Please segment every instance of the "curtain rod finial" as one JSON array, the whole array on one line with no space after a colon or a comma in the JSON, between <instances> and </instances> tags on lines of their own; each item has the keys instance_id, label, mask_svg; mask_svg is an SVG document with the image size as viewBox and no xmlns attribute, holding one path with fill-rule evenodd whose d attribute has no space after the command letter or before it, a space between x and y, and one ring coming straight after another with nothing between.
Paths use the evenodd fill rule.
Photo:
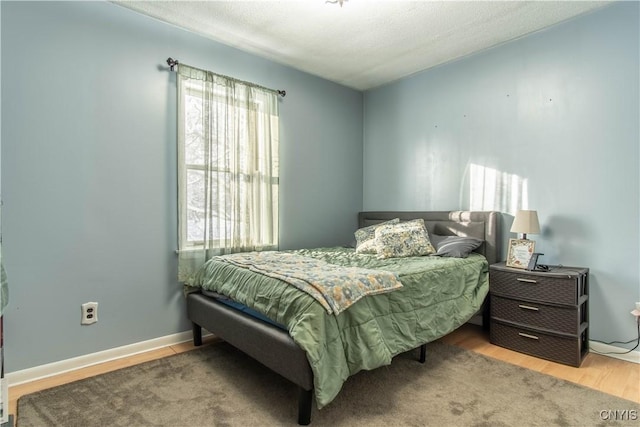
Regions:
<instances>
[{"instance_id":1,"label":"curtain rod finial","mask_svg":"<svg viewBox=\"0 0 640 427\"><path fill-rule=\"evenodd\" d=\"M278 90L277 92L280 96L285 97L286 95L286 91L284 90Z\"/></svg>"},{"instance_id":2,"label":"curtain rod finial","mask_svg":"<svg viewBox=\"0 0 640 427\"><path fill-rule=\"evenodd\" d=\"M170 70L173 71L174 71L174 67L179 64L179 61L174 59L170 57L166 61L169 66L170 66Z\"/></svg>"}]
</instances>

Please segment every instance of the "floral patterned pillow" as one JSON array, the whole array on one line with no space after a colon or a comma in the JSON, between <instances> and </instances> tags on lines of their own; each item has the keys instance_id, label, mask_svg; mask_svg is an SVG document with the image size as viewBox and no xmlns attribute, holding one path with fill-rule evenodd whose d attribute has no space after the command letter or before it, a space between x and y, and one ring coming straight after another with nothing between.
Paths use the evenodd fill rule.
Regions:
<instances>
[{"instance_id":1,"label":"floral patterned pillow","mask_svg":"<svg viewBox=\"0 0 640 427\"><path fill-rule=\"evenodd\" d=\"M354 234L356 241L356 253L362 254L360 253L376 254L375 234L375 230L380 227L384 225L397 224L400 222L399 218L395 218L388 221L358 229Z\"/></svg>"},{"instance_id":2,"label":"floral patterned pillow","mask_svg":"<svg viewBox=\"0 0 640 427\"><path fill-rule=\"evenodd\" d=\"M375 229L375 238L377 255L379 259L398 257L420 256L434 254L436 251L431 243L423 219L419 219L396 224L384 225Z\"/></svg>"}]
</instances>

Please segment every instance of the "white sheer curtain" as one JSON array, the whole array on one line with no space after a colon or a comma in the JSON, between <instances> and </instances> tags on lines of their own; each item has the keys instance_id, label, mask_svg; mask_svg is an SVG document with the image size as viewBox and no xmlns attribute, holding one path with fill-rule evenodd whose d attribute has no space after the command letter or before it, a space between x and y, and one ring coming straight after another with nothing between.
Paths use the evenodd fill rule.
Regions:
<instances>
[{"instance_id":1,"label":"white sheer curtain","mask_svg":"<svg viewBox=\"0 0 640 427\"><path fill-rule=\"evenodd\" d=\"M278 97L275 91L181 64L178 69L178 134L179 280L188 284L200 266L212 256L235 252L278 249L278 196L279 178L278 151L279 139L278 116Z\"/></svg>"}]
</instances>

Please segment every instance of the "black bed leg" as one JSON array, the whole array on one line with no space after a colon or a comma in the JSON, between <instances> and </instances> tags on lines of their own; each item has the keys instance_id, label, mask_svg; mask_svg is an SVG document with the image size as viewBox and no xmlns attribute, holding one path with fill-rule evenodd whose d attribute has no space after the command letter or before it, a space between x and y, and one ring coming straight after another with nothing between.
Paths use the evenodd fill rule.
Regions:
<instances>
[{"instance_id":1,"label":"black bed leg","mask_svg":"<svg viewBox=\"0 0 640 427\"><path fill-rule=\"evenodd\" d=\"M196 323L192 322L193 338L193 342L194 346L201 346L202 344L202 330L201 326L197 325Z\"/></svg>"},{"instance_id":2,"label":"black bed leg","mask_svg":"<svg viewBox=\"0 0 640 427\"><path fill-rule=\"evenodd\" d=\"M490 298L487 297L482 311L482 328L487 334L490 330Z\"/></svg>"},{"instance_id":3,"label":"black bed leg","mask_svg":"<svg viewBox=\"0 0 640 427\"><path fill-rule=\"evenodd\" d=\"M313 394L313 390L306 390L300 387L299 390L298 415L298 425L309 425L311 421L311 417Z\"/></svg>"},{"instance_id":4,"label":"black bed leg","mask_svg":"<svg viewBox=\"0 0 640 427\"><path fill-rule=\"evenodd\" d=\"M421 363L425 363L426 359L426 344L424 344L420 346L420 355L419 362Z\"/></svg>"}]
</instances>

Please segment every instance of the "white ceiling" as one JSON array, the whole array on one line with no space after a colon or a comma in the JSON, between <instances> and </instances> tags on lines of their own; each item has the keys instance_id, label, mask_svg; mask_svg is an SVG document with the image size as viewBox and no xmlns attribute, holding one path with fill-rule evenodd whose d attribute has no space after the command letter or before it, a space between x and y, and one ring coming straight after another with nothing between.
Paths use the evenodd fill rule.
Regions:
<instances>
[{"instance_id":1,"label":"white ceiling","mask_svg":"<svg viewBox=\"0 0 640 427\"><path fill-rule=\"evenodd\" d=\"M415 73L503 43L609 4L609 1L469 1L347 0L342 6L321 0L201 1L126 1L112 1L118 4L225 44L359 90L370 89Z\"/></svg>"}]
</instances>

